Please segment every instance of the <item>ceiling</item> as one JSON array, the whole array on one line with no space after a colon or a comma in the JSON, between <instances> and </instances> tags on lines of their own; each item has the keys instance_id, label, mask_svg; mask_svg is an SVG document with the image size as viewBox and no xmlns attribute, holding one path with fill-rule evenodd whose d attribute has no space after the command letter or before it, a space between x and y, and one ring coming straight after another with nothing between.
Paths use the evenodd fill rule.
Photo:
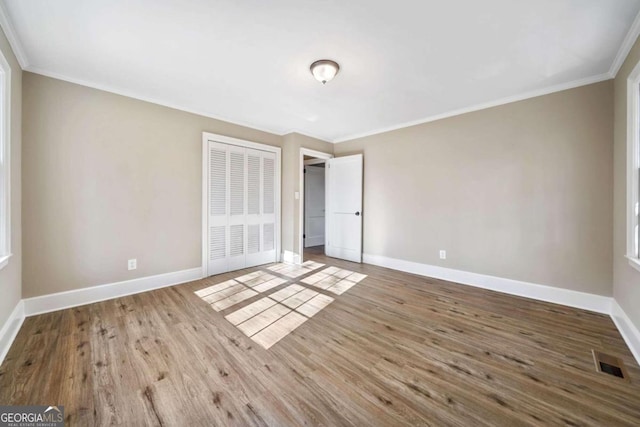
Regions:
<instances>
[{"instance_id":1,"label":"ceiling","mask_svg":"<svg viewBox=\"0 0 640 427\"><path fill-rule=\"evenodd\" d=\"M525 1L503 0L349 0L147 0L125 1L87 0L2 0L3 15L0 20L24 69L280 134L293 131L336 142L610 78L615 74L639 31L640 0L545 0ZM324 57L340 62L341 73L324 87L309 73L309 64Z\"/></svg>"}]
</instances>

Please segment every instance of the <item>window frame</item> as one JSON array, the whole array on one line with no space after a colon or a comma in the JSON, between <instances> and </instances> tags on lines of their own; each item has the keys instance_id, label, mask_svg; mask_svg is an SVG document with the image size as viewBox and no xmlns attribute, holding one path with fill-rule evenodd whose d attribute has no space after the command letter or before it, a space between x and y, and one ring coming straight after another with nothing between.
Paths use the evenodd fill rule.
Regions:
<instances>
[{"instance_id":1,"label":"window frame","mask_svg":"<svg viewBox=\"0 0 640 427\"><path fill-rule=\"evenodd\" d=\"M12 254L11 251L11 129L11 69L7 60L2 52L0 52L0 161L0 270L7 265Z\"/></svg>"},{"instance_id":2,"label":"window frame","mask_svg":"<svg viewBox=\"0 0 640 427\"><path fill-rule=\"evenodd\" d=\"M640 242L640 222L638 214L638 209L640 202L640 62L637 63L627 80L627 166L626 170L627 174L627 180L626 209L627 213L626 246L626 256L631 266L640 271L640 254L638 251L638 242Z\"/></svg>"}]
</instances>

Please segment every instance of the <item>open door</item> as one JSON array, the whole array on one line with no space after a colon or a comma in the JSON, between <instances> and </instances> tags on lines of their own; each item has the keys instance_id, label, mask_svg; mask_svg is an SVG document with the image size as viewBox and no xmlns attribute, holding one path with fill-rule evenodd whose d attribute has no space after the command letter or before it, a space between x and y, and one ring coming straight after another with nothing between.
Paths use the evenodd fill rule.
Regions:
<instances>
[{"instance_id":1,"label":"open door","mask_svg":"<svg viewBox=\"0 0 640 427\"><path fill-rule=\"evenodd\" d=\"M326 235L325 252L327 256L338 258L360 263L362 259L362 203L363 155L355 155L329 159L326 164Z\"/></svg>"},{"instance_id":2,"label":"open door","mask_svg":"<svg viewBox=\"0 0 640 427\"><path fill-rule=\"evenodd\" d=\"M325 176L326 164L318 166L305 166L304 173L304 248L325 245L325 229L326 225L325 218Z\"/></svg>"}]
</instances>

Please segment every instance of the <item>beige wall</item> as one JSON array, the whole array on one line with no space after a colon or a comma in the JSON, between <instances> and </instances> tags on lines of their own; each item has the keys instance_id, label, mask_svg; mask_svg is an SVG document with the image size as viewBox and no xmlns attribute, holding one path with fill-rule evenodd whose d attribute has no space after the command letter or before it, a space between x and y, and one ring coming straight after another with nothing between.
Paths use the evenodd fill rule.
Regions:
<instances>
[{"instance_id":1,"label":"beige wall","mask_svg":"<svg viewBox=\"0 0 640 427\"><path fill-rule=\"evenodd\" d=\"M23 297L28 297L192 268L200 266L201 164L201 132L206 131L282 147L282 250L299 253L298 234L300 201L293 198L299 186L299 155L301 147L342 155L354 152L365 153L364 252L368 253L610 296L612 277L612 184L613 82L606 82L334 145L295 133L283 137L24 72L24 145L23 149L25 246ZM126 271L126 259L138 258L138 270ZM448 250L448 260L438 260L438 249Z\"/></svg>"},{"instance_id":2,"label":"beige wall","mask_svg":"<svg viewBox=\"0 0 640 427\"><path fill-rule=\"evenodd\" d=\"M0 330L21 298L22 270L22 245L21 208L22 200L21 173L22 89L22 71L16 58L2 30L0 30L0 50L9 63L11 70L11 120L10 141L11 159L10 163L11 173L11 247L13 255L6 266L0 272Z\"/></svg>"},{"instance_id":3,"label":"beige wall","mask_svg":"<svg viewBox=\"0 0 640 427\"><path fill-rule=\"evenodd\" d=\"M202 132L206 131L281 147L283 137L26 72L24 77L24 125L23 165L24 187L24 278L23 297L29 297L197 267L201 265L201 156ZM138 258L138 270L126 271L128 258ZM285 223L289 230L294 225ZM291 181L283 175L283 181Z\"/></svg>"},{"instance_id":4,"label":"beige wall","mask_svg":"<svg viewBox=\"0 0 640 427\"><path fill-rule=\"evenodd\" d=\"M627 168L627 79L631 71L640 60L640 40L636 42L616 77L615 81L614 164L614 238L613 259L614 281L614 298L634 323L636 328L640 329L640 272L632 268L625 257L626 251L626 228L627 178L626 174Z\"/></svg>"},{"instance_id":5,"label":"beige wall","mask_svg":"<svg viewBox=\"0 0 640 427\"><path fill-rule=\"evenodd\" d=\"M613 82L608 81L338 144L334 148L336 156L364 152L364 253L371 254L604 295L612 294L612 164ZM447 249L447 260L439 260L439 249Z\"/></svg>"},{"instance_id":6,"label":"beige wall","mask_svg":"<svg viewBox=\"0 0 640 427\"><path fill-rule=\"evenodd\" d=\"M301 200L296 200L294 196L296 192L300 192L300 148L306 148L330 154L333 154L334 145L328 142L297 133L292 133L284 136L283 159L283 176L287 179L283 179L282 188L283 224L287 224L287 228L283 226L283 234L282 247L284 252L289 252L296 255L300 255L299 232L300 223L299 219L301 204Z\"/></svg>"}]
</instances>

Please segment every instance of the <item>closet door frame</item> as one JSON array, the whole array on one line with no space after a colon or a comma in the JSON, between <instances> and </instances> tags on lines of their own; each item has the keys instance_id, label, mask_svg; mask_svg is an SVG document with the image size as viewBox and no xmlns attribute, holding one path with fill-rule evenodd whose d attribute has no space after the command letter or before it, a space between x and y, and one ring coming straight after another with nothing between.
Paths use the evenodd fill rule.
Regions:
<instances>
[{"instance_id":1,"label":"closet door frame","mask_svg":"<svg viewBox=\"0 0 640 427\"><path fill-rule=\"evenodd\" d=\"M214 142L273 153L275 154L275 250L276 262L281 262L281 154L281 148L268 145L211 133L203 132L202 143L202 229L201 233L202 249L202 277L208 277L209 242L208 241L209 203L208 181L209 177L209 143Z\"/></svg>"}]
</instances>

